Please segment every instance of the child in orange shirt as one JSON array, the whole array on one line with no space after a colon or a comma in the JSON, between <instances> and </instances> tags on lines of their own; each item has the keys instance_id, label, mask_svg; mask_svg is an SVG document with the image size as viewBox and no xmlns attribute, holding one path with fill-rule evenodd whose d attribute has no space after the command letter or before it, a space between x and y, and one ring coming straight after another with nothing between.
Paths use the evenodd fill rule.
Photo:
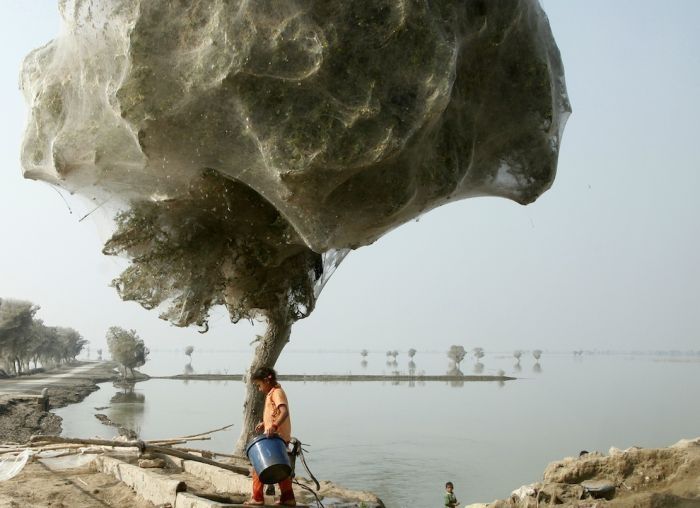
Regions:
<instances>
[{"instance_id":1,"label":"child in orange shirt","mask_svg":"<svg viewBox=\"0 0 700 508\"><path fill-rule=\"evenodd\" d=\"M285 393L277 381L275 369L262 367L255 371L251 377L252 382L256 385L259 391L265 394L265 400L263 414L263 421L258 424L255 429L258 432L263 432L269 436L277 434L288 444L291 438L291 422L288 401ZM291 477L279 483L281 494L280 500L276 504L284 506L297 506L292 488L292 481ZM245 505L264 505L263 485L255 471L253 471L253 486L252 499Z\"/></svg>"}]
</instances>

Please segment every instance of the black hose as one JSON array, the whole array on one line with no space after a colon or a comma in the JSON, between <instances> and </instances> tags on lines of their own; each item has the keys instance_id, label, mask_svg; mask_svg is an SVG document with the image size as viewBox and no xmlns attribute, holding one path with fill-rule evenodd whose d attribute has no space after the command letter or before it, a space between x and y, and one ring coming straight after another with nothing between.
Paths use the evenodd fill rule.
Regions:
<instances>
[{"instance_id":1,"label":"black hose","mask_svg":"<svg viewBox=\"0 0 700 508\"><path fill-rule=\"evenodd\" d=\"M311 471L305 459L303 445L297 438L293 438L292 449L291 453L294 457L299 456L306 471L311 479L315 483L316 491L320 491L320 484ZM320 498L311 488L306 485L304 485L293 479L293 483L294 483L313 494L315 498L318 507L324 508Z\"/></svg>"},{"instance_id":2,"label":"black hose","mask_svg":"<svg viewBox=\"0 0 700 508\"><path fill-rule=\"evenodd\" d=\"M317 494L309 487L301 483L296 480L292 480L293 482L294 483L304 489L309 491L315 498L318 507L323 508L325 508Z\"/></svg>"}]
</instances>

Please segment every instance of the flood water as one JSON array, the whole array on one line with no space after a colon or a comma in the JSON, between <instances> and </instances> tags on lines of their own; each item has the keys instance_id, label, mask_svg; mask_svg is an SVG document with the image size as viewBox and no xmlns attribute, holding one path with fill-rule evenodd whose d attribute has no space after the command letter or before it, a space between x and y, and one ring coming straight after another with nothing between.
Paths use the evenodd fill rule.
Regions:
<instances>
[{"instance_id":1,"label":"flood water","mask_svg":"<svg viewBox=\"0 0 700 508\"><path fill-rule=\"evenodd\" d=\"M390 507L441 507L445 481L452 481L462 505L505 497L518 486L539 480L547 463L585 450L606 452L610 448L667 446L682 438L700 437L700 357L668 357L617 355L544 355L538 363L524 355L518 367L508 354L488 353L478 366L470 358L460 365L464 374L494 374L500 369L519 378L509 382L423 383L355 382L351 383L283 382L290 401L294 435L309 445L307 459L315 476L330 480L351 488L374 491ZM233 429L214 434L211 440L189 443L192 447L231 452L239 432L244 389L242 382L194 381L154 379L137 384L133 395L125 395L107 382L82 402L56 411L63 420L64 435L113 437L117 431L100 423L93 415L98 412L139 432L142 439L168 438L200 432L235 423ZM408 357L400 354L396 365L388 365L383 353L371 353L363 367L359 353L316 353L288 351L277 364L279 373L338 374L409 372ZM189 369L198 373L241 373L249 362L249 352L195 352ZM154 351L143 371L153 376L182 373L188 360L181 351ZM448 367L445 353L418 353L414 359L416 372L444 374Z\"/></svg>"}]
</instances>

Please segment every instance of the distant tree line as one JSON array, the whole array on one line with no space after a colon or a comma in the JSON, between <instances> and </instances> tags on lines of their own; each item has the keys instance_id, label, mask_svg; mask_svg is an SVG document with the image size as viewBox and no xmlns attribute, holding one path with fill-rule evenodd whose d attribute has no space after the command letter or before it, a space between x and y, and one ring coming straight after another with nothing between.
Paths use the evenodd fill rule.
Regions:
<instances>
[{"instance_id":1,"label":"distant tree line","mask_svg":"<svg viewBox=\"0 0 700 508\"><path fill-rule=\"evenodd\" d=\"M0 298L0 363L4 366L3 370L7 373L19 375L31 369L32 363L36 369L40 363L41 367L50 368L73 361L88 343L75 329L67 327L47 326L42 320L35 317L40 306L28 301Z\"/></svg>"}]
</instances>

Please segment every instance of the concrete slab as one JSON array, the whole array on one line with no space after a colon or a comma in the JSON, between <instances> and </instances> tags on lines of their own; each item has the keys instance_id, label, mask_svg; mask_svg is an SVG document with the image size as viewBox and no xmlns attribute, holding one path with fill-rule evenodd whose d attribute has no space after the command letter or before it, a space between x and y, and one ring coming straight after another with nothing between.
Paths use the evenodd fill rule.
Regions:
<instances>
[{"instance_id":1,"label":"concrete slab","mask_svg":"<svg viewBox=\"0 0 700 508\"><path fill-rule=\"evenodd\" d=\"M182 466L184 471L205 480L213 485L218 493L241 494L249 494L252 489L252 479L248 477L226 470L209 465L193 461L184 460Z\"/></svg>"},{"instance_id":2,"label":"concrete slab","mask_svg":"<svg viewBox=\"0 0 700 508\"><path fill-rule=\"evenodd\" d=\"M251 505L241 504L229 504L223 505L227 508L250 508ZM254 505L263 508L280 508L280 505L277 505L272 502L261 505ZM296 503L296 508L310 508L310 505Z\"/></svg>"},{"instance_id":3,"label":"concrete slab","mask_svg":"<svg viewBox=\"0 0 700 508\"><path fill-rule=\"evenodd\" d=\"M202 498L186 492L179 492L177 496L174 508L228 508L238 506L244 506L239 504L226 504Z\"/></svg>"},{"instance_id":4,"label":"concrete slab","mask_svg":"<svg viewBox=\"0 0 700 508\"><path fill-rule=\"evenodd\" d=\"M99 471L112 475L130 487L141 497L157 505L169 504L175 506L177 494L186 490L186 486L183 481L172 479L148 469L142 469L138 467L108 456L101 456L96 459L95 464Z\"/></svg>"},{"instance_id":5,"label":"concrete slab","mask_svg":"<svg viewBox=\"0 0 700 508\"><path fill-rule=\"evenodd\" d=\"M167 467L183 470L183 465L184 459L179 458L170 456L170 455L158 453L154 453L153 456L155 457L162 458L166 463Z\"/></svg>"},{"instance_id":6,"label":"concrete slab","mask_svg":"<svg viewBox=\"0 0 700 508\"><path fill-rule=\"evenodd\" d=\"M227 504L221 503L201 498L189 493L179 493L174 508L250 508L250 505L240 504L241 503ZM269 504L257 505L261 508L280 508L279 505ZM297 504L296 508L309 508L309 505Z\"/></svg>"}]
</instances>

